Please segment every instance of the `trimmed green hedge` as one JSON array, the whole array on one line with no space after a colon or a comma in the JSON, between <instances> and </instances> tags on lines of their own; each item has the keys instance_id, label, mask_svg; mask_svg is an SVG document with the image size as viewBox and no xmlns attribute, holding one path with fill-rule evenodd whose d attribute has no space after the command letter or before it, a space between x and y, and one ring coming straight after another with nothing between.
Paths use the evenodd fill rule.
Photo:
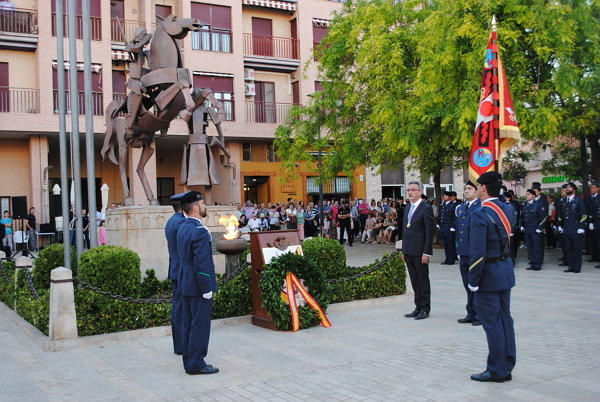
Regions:
<instances>
[{"instance_id":1,"label":"trimmed green hedge","mask_svg":"<svg viewBox=\"0 0 600 402\"><path fill-rule=\"evenodd\" d=\"M337 240L318 237L308 239L302 243L302 249L305 257L313 261L318 268L323 273L326 280L345 276L346 268L346 257L343 246Z\"/></svg>"},{"instance_id":2,"label":"trimmed green hedge","mask_svg":"<svg viewBox=\"0 0 600 402\"><path fill-rule=\"evenodd\" d=\"M78 277L82 280L105 291L124 296L138 297L141 291L140 272L140 260L138 255L134 251L118 246L107 245L90 249L81 255L80 260Z\"/></svg>"},{"instance_id":3,"label":"trimmed green hedge","mask_svg":"<svg viewBox=\"0 0 600 402\"><path fill-rule=\"evenodd\" d=\"M64 267L64 247L62 243L55 243L41 250L35 262L35 268L33 272L33 279L36 289L49 289L50 285L50 276L52 270L58 267ZM71 268L73 276L77 276L77 256L75 247L70 246Z\"/></svg>"}]
</instances>

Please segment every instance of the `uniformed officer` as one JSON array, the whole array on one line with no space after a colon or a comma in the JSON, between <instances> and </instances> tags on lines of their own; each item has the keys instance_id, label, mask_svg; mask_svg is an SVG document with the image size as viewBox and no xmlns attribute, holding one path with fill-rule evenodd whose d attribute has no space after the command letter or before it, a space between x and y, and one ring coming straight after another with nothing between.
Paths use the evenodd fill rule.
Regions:
<instances>
[{"instance_id":1,"label":"uniformed officer","mask_svg":"<svg viewBox=\"0 0 600 402\"><path fill-rule=\"evenodd\" d=\"M180 193L170 197L174 211L174 213L167 222L165 228L165 234L167 241L169 257L169 265L168 276L172 283L172 293L173 297L172 304L171 319L172 335L173 339L174 353L179 355L183 355L182 346L182 298L180 289L178 285L178 281L180 269L180 261L177 248L176 237L180 225L187 219L182 212L180 203L181 199L186 193Z\"/></svg>"},{"instance_id":2,"label":"uniformed officer","mask_svg":"<svg viewBox=\"0 0 600 402\"><path fill-rule=\"evenodd\" d=\"M439 216L439 227L443 242L445 254L445 259L442 263L442 265L453 265L457 257L456 253L455 224L455 203L452 202L452 192L446 190L443 195L443 202L440 209Z\"/></svg>"},{"instance_id":3,"label":"uniformed officer","mask_svg":"<svg viewBox=\"0 0 600 402\"><path fill-rule=\"evenodd\" d=\"M600 189L600 185L597 181L590 183L590 195L586 200L586 206L588 218L588 229L590 232L592 240L592 256L591 261L600 261L600 197L599 193ZM600 269L600 264L595 267Z\"/></svg>"},{"instance_id":4,"label":"uniformed officer","mask_svg":"<svg viewBox=\"0 0 600 402\"><path fill-rule=\"evenodd\" d=\"M475 292L474 299L476 311L486 333L489 350L486 371L471 376L471 380L489 382L504 382L512 379L511 373L516 361L516 349L513 322L510 312L510 297L511 289L515 284L514 267L509 255L510 228L515 216L513 209L507 204L498 200L503 177L498 172L486 172L476 181L481 184L478 195L483 205L475 209L470 216L469 266L468 285L471 291Z\"/></svg>"},{"instance_id":5,"label":"uniformed officer","mask_svg":"<svg viewBox=\"0 0 600 402\"><path fill-rule=\"evenodd\" d=\"M469 180L464 187L464 202L456 207L456 226L457 252L459 260L460 272L463 284L467 294L467 303L466 305L467 315L463 318L456 320L460 323L472 323L473 326L482 325L476 314L473 302L473 292L468 288L469 254L469 224L471 213L482 204L477 197L477 186Z\"/></svg>"},{"instance_id":6,"label":"uniformed officer","mask_svg":"<svg viewBox=\"0 0 600 402\"><path fill-rule=\"evenodd\" d=\"M563 184L561 187L561 197L557 205L557 228L558 236L557 236L560 246L562 253L560 260L559 266L567 266L566 259L565 244L564 239L562 233L558 232L558 227L562 227L563 212L565 208L567 199L566 191L567 187L567 184Z\"/></svg>"},{"instance_id":7,"label":"uniformed officer","mask_svg":"<svg viewBox=\"0 0 600 402\"><path fill-rule=\"evenodd\" d=\"M516 217L514 224L512 226L510 246L510 255L514 265L516 261L518 251L520 244L523 239L523 234L520 229L521 225L521 206L518 200L515 199L514 191L508 190L506 193L506 202L512 206L514 210Z\"/></svg>"},{"instance_id":8,"label":"uniformed officer","mask_svg":"<svg viewBox=\"0 0 600 402\"><path fill-rule=\"evenodd\" d=\"M527 270L541 271L543 251L542 232L548 215L543 210L543 205L535 200L536 195L533 189L526 190L526 201L523 205L521 225L521 229L524 234L526 247L528 252L530 266Z\"/></svg>"},{"instance_id":9,"label":"uniformed officer","mask_svg":"<svg viewBox=\"0 0 600 402\"><path fill-rule=\"evenodd\" d=\"M582 265L582 252L587 216L584 203L576 194L577 186L571 182L567 184L566 193L567 197L562 214L562 226L558 229L563 235L563 239L565 246L566 261L568 268L563 272L570 272L579 273Z\"/></svg>"},{"instance_id":10,"label":"uniformed officer","mask_svg":"<svg viewBox=\"0 0 600 402\"><path fill-rule=\"evenodd\" d=\"M540 243L539 248L541 251L541 255L540 253L541 259L540 264L543 264L544 260L545 240L544 227L545 229L545 223L547 219L548 209L548 203L547 196L541 192L541 183L537 182L532 182L532 188L535 192L535 200L538 204L545 215L546 220L544 222L541 235L538 240Z\"/></svg>"},{"instance_id":11,"label":"uniformed officer","mask_svg":"<svg viewBox=\"0 0 600 402\"><path fill-rule=\"evenodd\" d=\"M183 324L182 345L184 370L189 375L218 373L219 369L206 363L204 359L207 355L210 332L213 296L217 289L215 270L212 254L212 237L208 229L203 225L201 218L206 216L206 207L202 195L195 191L190 191L182 197L181 202L182 209L188 218L180 227L177 233L176 239L181 268L179 276L179 284L182 296Z\"/></svg>"}]
</instances>

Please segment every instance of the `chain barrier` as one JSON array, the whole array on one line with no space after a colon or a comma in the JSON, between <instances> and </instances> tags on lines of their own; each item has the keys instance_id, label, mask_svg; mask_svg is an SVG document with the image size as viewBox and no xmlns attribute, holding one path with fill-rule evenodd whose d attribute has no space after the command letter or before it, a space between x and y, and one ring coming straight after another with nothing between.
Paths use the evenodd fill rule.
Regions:
<instances>
[{"instance_id":1,"label":"chain barrier","mask_svg":"<svg viewBox=\"0 0 600 402\"><path fill-rule=\"evenodd\" d=\"M33 281L33 277L31 272L28 268L23 268L23 272L28 286L31 293L34 297L35 299L39 299L40 296L35 288Z\"/></svg>"},{"instance_id":2,"label":"chain barrier","mask_svg":"<svg viewBox=\"0 0 600 402\"><path fill-rule=\"evenodd\" d=\"M1 262L0 263L0 270L2 274L3 279L6 284L9 284L10 282L7 271L7 268L3 261Z\"/></svg>"},{"instance_id":3,"label":"chain barrier","mask_svg":"<svg viewBox=\"0 0 600 402\"><path fill-rule=\"evenodd\" d=\"M400 252L396 250L391 254L372 267L368 269L347 277L332 279L324 281L327 283L335 284L356 279L369 274L375 271L383 266L388 262L393 259L396 255L400 253ZM360 269L355 267L349 267L355 269Z\"/></svg>"},{"instance_id":4,"label":"chain barrier","mask_svg":"<svg viewBox=\"0 0 600 402\"><path fill-rule=\"evenodd\" d=\"M218 286L222 286L231 280L238 275L251 264L247 262L246 262L242 264L241 264L239 268L226 277L222 279L218 282Z\"/></svg>"}]
</instances>

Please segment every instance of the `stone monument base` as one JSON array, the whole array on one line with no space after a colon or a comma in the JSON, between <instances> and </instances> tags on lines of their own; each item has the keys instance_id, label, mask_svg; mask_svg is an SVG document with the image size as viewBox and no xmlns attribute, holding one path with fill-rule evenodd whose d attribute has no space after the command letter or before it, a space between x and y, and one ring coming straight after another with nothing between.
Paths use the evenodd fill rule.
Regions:
<instances>
[{"instance_id":1,"label":"stone monument base","mask_svg":"<svg viewBox=\"0 0 600 402\"><path fill-rule=\"evenodd\" d=\"M173 208L169 206L130 206L106 210L106 226L107 244L121 246L133 250L139 255L141 262L140 270L143 278L147 269L153 269L156 273L157 278L161 280L166 279L168 275L168 254L167 243L164 230L166 223L173 213ZM217 273L225 273L225 256L215 249L216 240L221 239L226 228L218 223L220 216L233 214L237 216L234 206L208 206L207 217L202 219L203 223L207 226L213 237L213 256Z\"/></svg>"}]
</instances>

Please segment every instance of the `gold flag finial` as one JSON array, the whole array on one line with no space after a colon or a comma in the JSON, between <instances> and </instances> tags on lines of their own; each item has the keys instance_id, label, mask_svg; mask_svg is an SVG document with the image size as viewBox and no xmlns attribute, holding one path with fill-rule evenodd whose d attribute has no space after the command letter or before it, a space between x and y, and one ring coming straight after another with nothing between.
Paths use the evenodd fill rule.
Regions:
<instances>
[{"instance_id":1,"label":"gold flag finial","mask_svg":"<svg viewBox=\"0 0 600 402\"><path fill-rule=\"evenodd\" d=\"M492 28L491 28L493 32L496 32L497 30L497 21L495 15L493 15L491 24Z\"/></svg>"}]
</instances>

